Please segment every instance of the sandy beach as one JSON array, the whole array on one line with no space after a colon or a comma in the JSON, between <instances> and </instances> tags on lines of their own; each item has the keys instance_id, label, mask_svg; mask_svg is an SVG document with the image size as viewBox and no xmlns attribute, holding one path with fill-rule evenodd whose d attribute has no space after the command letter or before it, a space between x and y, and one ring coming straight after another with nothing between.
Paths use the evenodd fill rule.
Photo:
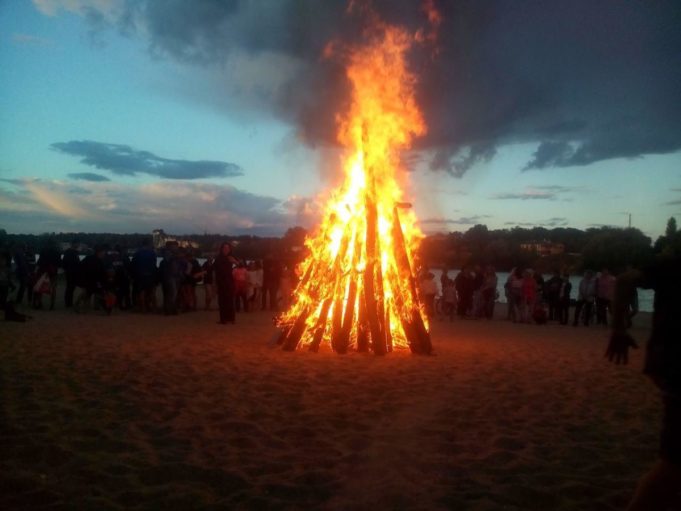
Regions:
<instances>
[{"instance_id":1,"label":"sandy beach","mask_svg":"<svg viewBox=\"0 0 681 511\"><path fill-rule=\"evenodd\" d=\"M603 357L607 330L601 327L515 325L502 320L433 322L433 342L437 355L426 357L397 352L381 358L369 355L297 352L285 353L269 343L275 331L268 313L240 314L235 325L216 325L216 312L199 312L173 317L114 312L112 316L36 311L28 324L0 322L0 422L1 434L0 481L5 509L165 509L337 509L578 510L621 509L629 498L637 478L655 461L661 405L652 385L640 372L642 351L636 351L628 367L610 366ZM642 315L632 333L644 342L649 318Z\"/></svg>"}]
</instances>

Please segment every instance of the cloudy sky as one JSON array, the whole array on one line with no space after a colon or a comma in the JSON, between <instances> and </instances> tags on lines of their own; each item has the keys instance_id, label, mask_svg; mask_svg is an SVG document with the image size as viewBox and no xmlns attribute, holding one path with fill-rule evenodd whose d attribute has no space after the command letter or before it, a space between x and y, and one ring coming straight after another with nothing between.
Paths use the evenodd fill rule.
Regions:
<instances>
[{"instance_id":1,"label":"cloudy sky","mask_svg":"<svg viewBox=\"0 0 681 511\"><path fill-rule=\"evenodd\" d=\"M177 234L199 232L280 234L292 225L313 226L318 210L318 197L338 181L341 152L335 144L335 119L348 100L348 87L341 60L321 58L327 43L360 44L367 19L346 9L347 0L0 0L0 227L12 232L79 231L146 232L158 227ZM464 230L479 222L494 228L517 226L626 226L630 212L634 226L656 238L670 216L681 216L681 9L678 2L566 1L434 0L442 16L437 53L417 47L409 56L411 69L419 76L418 96L429 130L404 157L410 170L408 193L426 232ZM373 0L373 8L382 18L415 31L426 22L420 1Z\"/></svg>"}]
</instances>

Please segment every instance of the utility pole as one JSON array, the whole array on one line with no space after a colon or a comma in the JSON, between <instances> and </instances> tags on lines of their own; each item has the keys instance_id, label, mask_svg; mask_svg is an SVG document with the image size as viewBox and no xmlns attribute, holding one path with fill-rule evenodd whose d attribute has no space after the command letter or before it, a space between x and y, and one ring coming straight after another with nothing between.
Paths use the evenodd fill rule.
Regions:
<instances>
[{"instance_id":1,"label":"utility pole","mask_svg":"<svg viewBox=\"0 0 681 511\"><path fill-rule=\"evenodd\" d=\"M628 228L631 228L632 226L632 213L630 212L620 212L620 214L623 214L628 215Z\"/></svg>"}]
</instances>

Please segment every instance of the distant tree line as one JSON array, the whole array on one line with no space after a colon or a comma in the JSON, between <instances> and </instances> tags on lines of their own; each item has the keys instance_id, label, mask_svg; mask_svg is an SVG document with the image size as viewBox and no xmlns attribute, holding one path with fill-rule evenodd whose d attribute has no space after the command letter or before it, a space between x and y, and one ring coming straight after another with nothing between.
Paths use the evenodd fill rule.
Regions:
<instances>
[{"instance_id":1,"label":"distant tree line","mask_svg":"<svg viewBox=\"0 0 681 511\"><path fill-rule=\"evenodd\" d=\"M246 235L192 234L177 237L181 239L196 242L199 247L198 251L199 255L217 251L219 244L225 241L231 242L238 252L239 257L247 259L259 259L271 253L276 254L282 254L296 251L296 247L302 246L307 232L301 227L294 227L287 230L283 237L263 237ZM136 233L121 234L115 233L86 233L82 232L27 234L8 234L4 229L0 229L0 249L16 243L25 244L37 252L48 243L59 245L75 242L90 249L100 245L104 245L112 248L118 246L124 249L135 249L141 246L145 240L151 242L152 234Z\"/></svg>"},{"instance_id":2,"label":"distant tree line","mask_svg":"<svg viewBox=\"0 0 681 511\"><path fill-rule=\"evenodd\" d=\"M431 267L444 266L451 268L459 268L468 264L490 264L503 271L507 271L516 266L531 267L547 273L556 269L580 272L586 269L600 270L606 268L618 273L629 266L640 267L649 263L656 254L664 255L675 252L681 253L681 233L677 230L675 218L669 218L666 233L653 244L651 239L636 228L599 227L583 230L572 228L557 228L549 229L541 227L490 230L484 225L476 225L464 232L453 232L443 235L428 236L422 242L419 254L424 265ZM542 256L521 248L523 244L546 241L556 244L563 244L564 253Z\"/></svg>"},{"instance_id":3,"label":"distant tree line","mask_svg":"<svg viewBox=\"0 0 681 511\"><path fill-rule=\"evenodd\" d=\"M598 270L606 267L617 273L630 265L639 267L646 264L657 254L662 255L681 253L681 233L674 218L669 218L664 236L659 237L653 244L651 239L636 228L599 227L582 230L574 228L557 228L549 229L541 227L501 229L491 230L481 224L472 227L466 231L426 236L421 243L418 256L420 264L430 267L460 268L467 264L492 264L498 270L507 271L516 266L531 267L544 272L560 269L578 273L588 268ZM200 254L213 252L222 241L232 242L239 257L247 259L261 259L270 254L293 262L302 258L306 251L301 249L308 231L301 227L291 227L282 237L234 236L215 234L191 234L180 238L197 242ZM38 251L47 243L68 243L76 241L92 248L97 245L119 246L132 249L139 247L145 239L151 239L151 234L80 233L9 234L0 228L0 248L15 243L25 243ZM520 245L543 241L564 245L564 253L544 256L522 249Z\"/></svg>"}]
</instances>

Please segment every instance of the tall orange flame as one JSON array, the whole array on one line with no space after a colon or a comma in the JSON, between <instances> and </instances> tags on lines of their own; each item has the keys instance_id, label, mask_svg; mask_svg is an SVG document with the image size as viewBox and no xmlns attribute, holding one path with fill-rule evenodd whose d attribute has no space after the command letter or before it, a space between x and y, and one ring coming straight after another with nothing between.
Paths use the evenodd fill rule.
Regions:
<instances>
[{"instance_id":1,"label":"tall orange flame","mask_svg":"<svg viewBox=\"0 0 681 511\"><path fill-rule=\"evenodd\" d=\"M329 342L335 351L344 352L353 346L360 351L371 350L380 355L397 347L410 347L414 352L429 353L431 349L427 320L417 294L413 256L421 236L414 213L405 209L400 181L405 179L399 156L399 152L409 148L413 138L426 132L425 122L415 100L415 76L407 69L405 55L416 37L403 29L377 22L369 44L349 51L346 73L352 88L351 105L348 112L338 118L339 128L338 141L348 149L344 161L344 182L328 201L320 228L317 233L305 241L310 253L301 266L301 278L294 295L294 303L278 321L283 330L280 339L286 350L304 346L316 351L322 342Z\"/></svg>"}]
</instances>

